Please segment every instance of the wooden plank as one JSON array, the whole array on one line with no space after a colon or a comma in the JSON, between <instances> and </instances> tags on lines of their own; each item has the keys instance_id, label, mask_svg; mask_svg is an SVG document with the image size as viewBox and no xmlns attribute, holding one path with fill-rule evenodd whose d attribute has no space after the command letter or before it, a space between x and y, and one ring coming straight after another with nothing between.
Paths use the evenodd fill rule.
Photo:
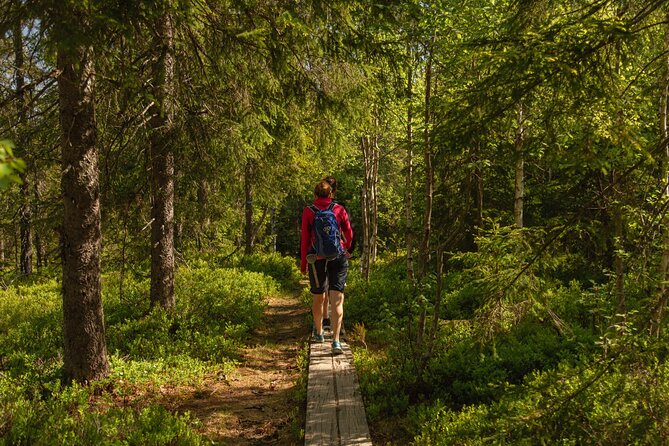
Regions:
<instances>
[{"instance_id":1,"label":"wooden plank","mask_svg":"<svg viewBox=\"0 0 669 446\"><path fill-rule=\"evenodd\" d=\"M354 367L351 351L347 344L342 343L344 354L332 356L330 342L310 344L310 359L307 390L307 407L305 437L305 446L320 445L335 445L340 446L355 445L368 446L372 445L364 408Z\"/></svg>"},{"instance_id":2,"label":"wooden plank","mask_svg":"<svg viewBox=\"0 0 669 446\"><path fill-rule=\"evenodd\" d=\"M337 426L336 401L331 350L329 344L323 343L311 343L310 349L307 396L307 403L305 437L305 445L309 446L334 445L339 445Z\"/></svg>"},{"instance_id":3,"label":"wooden plank","mask_svg":"<svg viewBox=\"0 0 669 446\"><path fill-rule=\"evenodd\" d=\"M341 445L361 445L370 446L372 445L364 407L354 366L352 354L347 344L342 343L344 353L333 357L333 362L336 390L338 423Z\"/></svg>"}]
</instances>

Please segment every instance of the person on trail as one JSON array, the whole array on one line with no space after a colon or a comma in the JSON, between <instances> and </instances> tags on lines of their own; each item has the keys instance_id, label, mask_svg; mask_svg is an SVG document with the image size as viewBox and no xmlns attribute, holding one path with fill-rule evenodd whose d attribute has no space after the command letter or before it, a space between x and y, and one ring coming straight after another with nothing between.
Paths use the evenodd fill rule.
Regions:
<instances>
[{"instance_id":1,"label":"person on trail","mask_svg":"<svg viewBox=\"0 0 669 446\"><path fill-rule=\"evenodd\" d=\"M327 297L328 289L327 280L324 288L323 305L323 326L331 330L330 311L329 313L330 305L329 299ZM337 190L337 181L335 177L329 174L322 179L326 181L332 186L332 197L335 197ZM350 246L347 250L350 258L355 247L355 238L353 235ZM340 332L340 337L345 339L346 334L343 320L342 320ZM348 211L344 203L338 202L344 209L348 216Z\"/></svg>"},{"instance_id":2,"label":"person on trail","mask_svg":"<svg viewBox=\"0 0 669 446\"><path fill-rule=\"evenodd\" d=\"M324 342L323 321L323 308L325 297L325 283L327 278L329 300L332 308L332 325L333 339L332 348L335 355L343 352L340 342L340 332L343 315L344 290L348 271L348 260L353 234L348 215L343 206L333 202L333 187L325 180L321 180L316 185L314 190L315 198L313 204L304 208L302 216L301 231L301 272L309 275L310 289L313 297L312 310L314 324L313 329L313 339L317 342ZM336 254L327 254L322 252L323 238L321 227L322 221L327 221L327 217L331 217L336 222L332 232L337 238Z\"/></svg>"}]
</instances>

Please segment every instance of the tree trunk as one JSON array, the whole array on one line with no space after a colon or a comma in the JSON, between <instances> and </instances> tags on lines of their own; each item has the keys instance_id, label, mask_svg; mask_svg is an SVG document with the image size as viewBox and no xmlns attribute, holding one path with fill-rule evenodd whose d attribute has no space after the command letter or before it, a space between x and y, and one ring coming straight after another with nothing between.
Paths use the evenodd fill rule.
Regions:
<instances>
[{"instance_id":1,"label":"tree trunk","mask_svg":"<svg viewBox=\"0 0 669 446\"><path fill-rule=\"evenodd\" d=\"M476 144L476 151L475 160L476 165L474 171L476 195L476 227L481 228L483 224L483 211L484 191L483 170L481 167L480 155L481 157L481 143L479 140Z\"/></svg>"},{"instance_id":2,"label":"tree trunk","mask_svg":"<svg viewBox=\"0 0 669 446\"><path fill-rule=\"evenodd\" d=\"M20 189L21 195L21 206L19 212L19 221L21 246L20 263L20 272L27 275L33 273L33 261L32 206L30 190L31 186L27 170L20 174L22 182ZM24 87L24 64L22 30L21 22L17 21L14 28L13 34L13 38L15 57L15 78L17 113L17 145L22 151L24 160L29 163L29 154L23 136L26 113L26 107Z\"/></svg>"},{"instance_id":3,"label":"tree trunk","mask_svg":"<svg viewBox=\"0 0 669 446\"><path fill-rule=\"evenodd\" d=\"M659 295L652 314L650 327L651 335L659 337L661 333L661 325L665 315L667 303L669 296L669 217L665 211L662 220L664 229L663 240L663 251L660 266L660 280ZM660 115L660 136L664 146L665 155L662 165L662 173L664 185L664 191L665 199L669 200L669 98L669 56L664 59L665 64L663 76L661 82ZM665 41L664 43L665 51L669 51L669 26L665 30ZM667 13L667 18L669 21L669 13Z\"/></svg>"},{"instance_id":4,"label":"tree trunk","mask_svg":"<svg viewBox=\"0 0 669 446\"><path fill-rule=\"evenodd\" d=\"M363 160L363 182L361 192L361 243L361 271L362 277L367 281L369 277L370 261L370 204L369 200L370 178L369 174L370 168L370 158L369 154L370 138L364 135L361 139L361 148Z\"/></svg>"},{"instance_id":5,"label":"tree trunk","mask_svg":"<svg viewBox=\"0 0 669 446\"><path fill-rule=\"evenodd\" d=\"M46 242L42 236L42 228L36 228L34 231L35 248L36 252L36 265L37 269L46 267L48 263ZM35 214L39 216L41 213L41 204L42 200L41 191L43 187L43 182L40 178L38 172L35 173L34 187L35 209Z\"/></svg>"},{"instance_id":6,"label":"tree trunk","mask_svg":"<svg viewBox=\"0 0 669 446\"><path fill-rule=\"evenodd\" d=\"M413 103L413 68L410 66L407 73L407 98L408 102L407 113L407 142L405 166L406 170L405 214L405 236L407 255L407 277L412 284L415 278L414 261L413 212Z\"/></svg>"},{"instance_id":7,"label":"tree trunk","mask_svg":"<svg viewBox=\"0 0 669 446\"><path fill-rule=\"evenodd\" d=\"M524 155L525 133L525 122L523 105L521 102L518 107L517 118L517 124L515 142L515 156L516 160L515 173L514 212L514 220L516 228L523 228L524 198Z\"/></svg>"},{"instance_id":8,"label":"tree trunk","mask_svg":"<svg viewBox=\"0 0 669 446\"><path fill-rule=\"evenodd\" d=\"M245 254L249 255L253 253L254 247L255 235L253 219L254 212L253 201L253 179L254 175L253 162L248 160L245 167L244 181L245 201Z\"/></svg>"},{"instance_id":9,"label":"tree trunk","mask_svg":"<svg viewBox=\"0 0 669 446\"><path fill-rule=\"evenodd\" d=\"M272 206L270 210L270 224L271 246L271 252L277 252L277 237L276 212L276 207Z\"/></svg>"},{"instance_id":10,"label":"tree trunk","mask_svg":"<svg viewBox=\"0 0 669 446\"><path fill-rule=\"evenodd\" d=\"M152 107L151 132L152 196L151 266L151 302L153 306L159 305L165 308L171 308L175 306L174 284L174 157L172 146L175 142L174 105L174 56L173 23L170 14L166 10L157 23L155 48L157 52L154 68L154 103Z\"/></svg>"},{"instance_id":11,"label":"tree trunk","mask_svg":"<svg viewBox=\"0 0 669 446\"><path fill-rule=\"evenodd\" d=\"M434 345L439 327L440 313L443 285L443 258L444 254L442 248L439 248L437 254L437 271L434 307L433 310L433 316L432 325L430 333L428 352L428 358L432 356Z\"/></svg>"},{"instance_id":12,"label":"tree trunk","mask_svg":"<svg viewBox=\"0 0 669 446\"><path fill-rule=\"evenodd\" d=\"M60 74L58 79L60 107L62 161L61 185L63 200L62 253L62 274L64 329L64 370L67 379L81 382L87 382L105 377L108 373L108 365L103 312L100 289L100 267L101 233L98 156L94 101L94 68L92 47L78 47L64 46L58 49L57 63Z\"/></svg>"},{"instance_id":13,"label":"tree trunk","mask_svg":"<svg viewBox=\"0 0 669 446\"><path fill-rule=\"evenodd\" d=\"M623 216L623 207L620 203L622 193L614 187L615 201L613 208L614 244L615 290L616 303L618 315L626 315L626 306L624 288L624 262L622 254L624 233ZM614 170L612 180L615 185L619 180L619 174L617 170Z\"/></svg>"},{"instance_id":14,"label":"tree trunk","mask_svg":"<svg viewBox=\"0 0 669 446\"><path fill-rule=\"evenodd\" d=\"M431 121L431 97L433 52L432 47L436 38L433 35L426 64L425 81L424 115L425 113L424 148L425 172L425 208L423 222L423 237L421 247L421 267L420 272L421 278L425 276L429 267L430 259L430 249L431 223L433 207L434 179L434 168L432 162L432 153L430 127Z\"/></svg>"},{"instance_id":15,"label":"tree trunk","mask_svg":"<svg viewBox=\"0 0 669 446\"><path fill-rule=\"evenodd\" d=\"M370 238L370 268L375 264L378 246L378 184L379 176L378 174L380 158L380 148L378 144L378 136L375 135L373 140L372 151L372 159L370 185L371 194L370 199L370 209L371 215L370 221L371 225Z\"/></svg>"}]
</instances>

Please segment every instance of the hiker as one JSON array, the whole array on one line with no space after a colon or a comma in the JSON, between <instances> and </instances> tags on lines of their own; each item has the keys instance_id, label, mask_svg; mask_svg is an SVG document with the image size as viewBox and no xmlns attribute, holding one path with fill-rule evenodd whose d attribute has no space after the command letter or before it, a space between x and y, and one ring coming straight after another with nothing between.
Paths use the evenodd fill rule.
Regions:
<instances>
[{"instance_id":1,"label":"hiker","mask_svg":"<svg viewBox=\"0 0 669 446\"><path fill-rule=\"evenodd\" d=\"M313 341L324 342L323 321L323 312L325 284L327 277L328 293L332 311L331 317L333 336L332 350L335 355L343 352L340 342L340 332L343 315L343 294L348 271L348 253L353 235L348 215L343 206L333 202L333 187L325 180L320 180L314 188L315 199L313 204L304 208L302 216L301 233L301 273L309 275L310 289L313 297L312 310L314 324L313 329ZM328 231L322 230L323 224L332 223L325 227Z\"/></svg>"},{"instance_id":2,"label":"hiker","mask_svg":"<svg viewBox=\"0 0 669 446\"><path fill-rule=\"evenodd\" d=\"M328 288L326 279L324 288L323 305L323 326L329 328L331 331L331 323L329 314L330 304L329 300L327 297ZM335 177L329 174L322 179L326 181L332 186L332 197L334 200L337 190L337 181ZM350 246L347 250L350 258L352 256L355 246L355 238L353 235ZM345 339L345 326L342 318L340 333L340 338ZM344 209L348 216L348 211L346 208L345 204L338 202Z\"/></svg>"}]
</instances>

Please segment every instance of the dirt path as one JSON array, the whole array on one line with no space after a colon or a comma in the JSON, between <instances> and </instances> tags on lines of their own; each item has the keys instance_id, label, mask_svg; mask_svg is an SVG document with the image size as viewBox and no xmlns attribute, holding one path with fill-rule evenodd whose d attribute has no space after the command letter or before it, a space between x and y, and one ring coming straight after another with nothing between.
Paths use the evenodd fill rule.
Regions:
<instances>
[{"instance_id":1,"label":"dirt path","mask_svg":"<svg viewBox=\"0 0 669 446\"><path fill-rule=\"evenodd\" d=\"M309 310L294 296L271 297L262 326L243 353L238 367L224 379L213 377L202 385L204 391L179 406L179 411L190 411L193 417L200 419L202 423L200 431L211 440L219 444L240 446L255 445L294 445L300 443L294 431L300 428L300 402L295 400L295 383L299 376L297 356L308 336L308 332L305 328L305 315Z\"/></svg>"}]
</instances>

